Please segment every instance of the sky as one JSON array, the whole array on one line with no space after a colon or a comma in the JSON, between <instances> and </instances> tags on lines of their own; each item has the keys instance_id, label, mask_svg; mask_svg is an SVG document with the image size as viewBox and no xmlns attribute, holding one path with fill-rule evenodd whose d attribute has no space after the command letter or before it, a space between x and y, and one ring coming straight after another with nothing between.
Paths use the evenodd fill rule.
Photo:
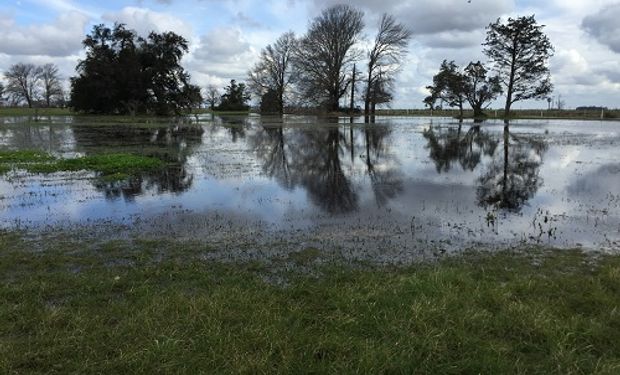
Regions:
<instances>
[{"instance_id":1,"label":"sky","mask_svg":"<svg viewBox=\"0 0 620 375\"><path fill-rule=\"evenodd\" d=\"M567 108L588 105L598 105L620 109L620 0L362 0L354 1L320 0L176 0L0 0L0 73L19 62L57 64L65 81L75 74L75 66L84 55L81 42L94 25L103 23L111 26L115 22L123 22L143 36L150 31L174 31L189 40L190 52L183 58L183 65L191 75L193 83L205 87L211 83L222 88L232 79L243 81L264 47L273 42L284 32L293 31L299 36L304 34L311 19L328 6L341 3L352 4L365 12L365 40L372 40L381 14L385 12L393 15L414 33L408 53L398 77L393 108L422 108L427 86L445 58L463 66L472 61L487 61L482 52L486 26L499 18L515 17L535 14L538 22L546 26L545 30L555 48L555 53L550 62L555 97L561 96ZM546 108L547 102L518 102L512 108ZM498 101L493 107L502 107Z\"/></svg>"}]
</instances>

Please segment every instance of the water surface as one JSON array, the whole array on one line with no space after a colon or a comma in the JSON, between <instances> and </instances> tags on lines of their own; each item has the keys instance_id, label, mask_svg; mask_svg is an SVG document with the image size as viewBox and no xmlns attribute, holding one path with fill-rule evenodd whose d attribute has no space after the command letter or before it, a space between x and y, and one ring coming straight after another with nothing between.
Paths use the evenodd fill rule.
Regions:
<instances>
[{"instance_id":1,"label":"water surface","mask_svg":"<svg viewBox=\"0 0 620 375\"><path fill-rule=\"evenodd\" d=\"M406 262L422 256L473 247L504 247L535 243L557 246L612 250L620 249L620 122L571 121L516 121L507 129L499 122L459 124L450 119L410 118L378 118L374 124L364 124L361 118L328 119L312 117L290 116L284 118L252 116L203 117L199 123L170 122L118 123L109 118L53 117L34 123L25 118L6 119L0 126L0 147L8 149L42 149L64 158L106 152L129 152L157 157L167 162L165 170L133 177L121 182L104 182L91 172L38 175L15 170L0 178L0 224L2 228L51 231L80 228L116 236L151 235L225 243L230 245L273 241L334 249L342 256L386 262Z\"/></svg>"}]
</instances>

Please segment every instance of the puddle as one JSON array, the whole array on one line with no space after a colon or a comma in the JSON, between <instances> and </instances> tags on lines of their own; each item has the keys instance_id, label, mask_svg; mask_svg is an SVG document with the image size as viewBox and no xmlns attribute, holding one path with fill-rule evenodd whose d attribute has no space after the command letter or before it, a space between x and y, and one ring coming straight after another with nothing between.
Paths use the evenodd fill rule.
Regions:
<instances>
[{"instance_id":1,"label":"puddle","mask_svg":"<svg viewBox=\"0 0 620 375\"><path fill-rule=\"evenodd\" d=\"M17 170L0 177L0 228L34 231L81 230L106 236L159 236L224 242L229 252L240 251L234 247L253 242L294 244L335 249L344 257L378 262L399 263L471 247L502 247L535 244L608 250L620 250L620 122L552 121L516 121L506 130L501 122L459 124L450 119L408 118L378 118L374 124L363 124L363 118L324 119L307 116L266 117L254 116L201 117L199 123L171 123L163 121L136 123L115 123L113 118L97 120L76 117L42 118L36 124L25 118L11 118L0 124L0 147L7 149L40 149L61 157L113 152L127 152L156 157L168 163L164 170L116 182L103 182L90 172L36 175Z\"/></svg>"}]
</instances>

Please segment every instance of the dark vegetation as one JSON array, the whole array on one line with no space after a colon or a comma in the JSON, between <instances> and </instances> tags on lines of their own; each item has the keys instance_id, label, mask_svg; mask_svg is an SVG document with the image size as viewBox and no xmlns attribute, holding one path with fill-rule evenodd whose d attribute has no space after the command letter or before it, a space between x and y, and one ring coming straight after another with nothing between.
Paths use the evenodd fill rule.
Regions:
<instances>
[{"instance_id":1,"label":"dark vegetation","mask_svg":"<svg viewBox=\"0 0 620 375\"><path fill-rule=\"evenodd\" d=\"M200 260L213 249L204 244L143 240L88 243L58 233L54 238L28 240L15 233L1 233L0 238L0 318L0 373L156 373L164 369L176 373L223 372L270 373L274 372L439 373L616 373L620 368L620 316L616 311L620 301L620 258L611 256L589 256L579 252L532 249L520 253L476 254L398 269L319 266L320 252L309 248L280 260L295 267L316 269L320 278L285 273L285 286L269 283L271 272L262 263L222 264Z\"/></svg>"},{"instance_id":2,"label":"dark vegetation","mask_svg":"<svg viewBox=\"0 0 620 375\"><path fill-rule=\"evenodd\" d=\"M182 109L194 108L203 101L198 87L190 83L190 77L180 65L181 58L188 50L187 40L172 32L159 33L151 32L146 38L138 36L135 31L127 29L123 24L117 24L111 29L103 25L96 25L83 42L86 52L86 58L77 65L78 76L71 78L71 106L78 112L105 114L147 114L166 115L179 114Z\"/></svg>"},{"instance_id":3,"label":"dark vegetation","mask_svg":"<svg viewBox=\"0 0 620 375\"><path fill-rule=\"evenodd\" d=\"M548 96L552 91L548 61L554 50L548 38L543 32L544 25L538 25L534 16L525 16L514 19L510 18L504 23L498 20L488 26L486 40L483 44L485 53L491 62L489 69L479 62L471 63L461 72L455 63L444 60L437 75L433 79L433 85L427 87L431 94L423 101L429 108L436 109L436 102L445 103L450 107L458 107L460 112L459 118L463 119L463 106L467 101L473 110L473 118L484 118L483 109L502 93L506 94L506 99L503 117L506 120L510 119L510 109L515 102L526 100L550 100ZM489 70L495 72L494 76L488 77Z\"/></svg>"}]
</instances>

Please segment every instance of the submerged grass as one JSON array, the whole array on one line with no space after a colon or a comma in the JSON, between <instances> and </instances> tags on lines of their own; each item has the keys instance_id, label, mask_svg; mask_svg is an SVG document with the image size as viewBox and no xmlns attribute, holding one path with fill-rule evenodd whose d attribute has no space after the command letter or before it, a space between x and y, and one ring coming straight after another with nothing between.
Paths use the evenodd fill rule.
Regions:
<instances>
[{"instance_id":1,"label":"submerged grass","mask_svg":"<svg viewBox=\"0 0 620 375\"><path fill-rule=\"evenodd\" d=\"M50 155L44 152L33 150L0 151L0 174L8 172L12 168L23 169L33 173L50 173L62 171L72 171L87 170L99 173L101 177L108 179L122 179L140 172L155 170L162 167L165 164L160 160L156 158L122 153L94 155L68 159L57 159Z\"/></svg>"},{"instance_id":2,"label":"submerged grass","mask_svg":"<svg viewBox=\"0 0 620 375\"><path fill-rule=\"evenodd\" d=\"M0 235L0 373L241 373L559 373L618 373L620 369L620 258L613 256L591 257L575 251L551 251L532 249L524 253L474 254L404 269L368 268L361 269L339 264L320 269L321 277L293 276L286 287L269 284L261 279L262 266L238 264L221 264L201 261L199 254L210 250L206 245L158 241L112 241L94 246L63 237L43 243L25 239L16 233ZM320 255L313 249L299 261L311 260Z\"/></svg>"}]
</instances>

